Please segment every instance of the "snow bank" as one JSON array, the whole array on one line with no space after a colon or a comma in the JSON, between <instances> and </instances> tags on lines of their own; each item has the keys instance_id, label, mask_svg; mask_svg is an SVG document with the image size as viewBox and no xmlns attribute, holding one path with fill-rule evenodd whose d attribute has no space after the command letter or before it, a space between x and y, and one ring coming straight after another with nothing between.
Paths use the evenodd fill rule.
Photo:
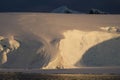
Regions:
<instances>
[{"instance_id":1,"label":"snow bank","mask_svg":"<svg viewBox=\"0 0 120 80\"><path fill-rule=\"evenodd\" d=\"M112 33L102 32L98 31L86 32L78 30L69 30L63 33L63 34L65 38L60 41L60 47L59 45L60 51L61 56L62 54L63 59L64 63L63 61L63 66L66 68L80 67L85 66L120 66L120 62L119 60L120 56L119 52L120 52L119 46L120 48L120 39L119 37L120 35L115 33L114 34ZM116 39L117 37L117 41ZM95 48L92 48L93 47Z\"/></svg>"},{"instance_id":2,"label":"snow bank","mask_svg":"<svg viewBox=\"0 0 120 80\"><path fill-rule=\"evenodd\" d=\"M12 68L27 69L36 68L38 69L43 68L48 65L51 61L52 59L53 61L56 56L57 50L57 48L59 43L59 39L55 39L50 42L50 44L46 41L40 37L36 36L37 35L30 34L26 32L26 34L22 34L17 36L12 36L8 37L1 36L0 39L1 40L0 43L0 67L3 68ZM55 66L57 65L52 65ZM15 39L13 38L15 37Z\"/></svg>"},{"instance_id":3,"label":"snow bank","mask_svg":"<svg viewBox=\"0 0 120 80\"><path fill-rule=\"evenodd\" d=\"M120 35L117 31L117 34L114 28L113 29L109 31L104 30L104 29L100 30L101 25L102 26L118 26L119 28L120 22L120 16L118 15L87 15L83 14L81 15L71 14L67 15L63 14L58 14L38 13L1 13L0 16L0 41L0 53L0 68L25 69L41 69L39 68L49 69L53 68L53 69L81 67L84 66L120 66L119 58L120 58L119 52L120 52L119 48L120 46L120 41L119 37ZM7 35L12 35L11 37Z\"/></svg>"},{"instance_id":4,"label":"snow bank","mask_svg":"<svg viewBox=\"0 0 120 80\"><path fill-rule=\"evenodd\" d=\"M108 26L106 27L100 27L101 30L109 32L120 32L120 28L115 26Z\"/></svg>"},{"instance_id":5,"label":"snow bank","mask_svg":"<svg viewBox=\"0 0 120 80\"><path fill-rule=\"evenodd\" d=\"M0 37L1 42L0 43L0 66L4 68L25 68L23 69L29 68L29 69L33 68L52 69L72 68L79 67L83 67L83 66L87 67L91 67L99 66L97 67L104 66L120 66L120 62L119 60L120 56L119 52L120 52L119 46L120 48L120 34L116 33L111 33L100 31L88 31L72 30L68 30L64 32L63 33L64 38L56 38L50 41L49 39L48 43L45 39L31 35L31 36L27 34L27 35L23 37L23 34L22 36L18 36L17 40L13 38L15 37L14 36L8 37ZM7 54L10 53L12 54Z\"/></svg>"},{"instance_id":6,"label":"snow bank","mask_svg":"<svg viewBox=\"0 0 120 80\"><path fill-rule=\"evenodd\" d=\"M91 31L85 32L87 31L73 30L68 30L63 33L64 37L64 39L61 39L59 45L59 52L55 59L49 63L49 65L45 68L57 68L59 69L64 68L68 68L85 67L98 67L103 66L101 67L110 66L120 66L120 62L119 60L120 56L119 52L120 52L119 46L120 48L120 34L116 33L111 33L100 31Z\"/></svg>"},{"instance_id":7,"label":"snow bank","mask_svg":"<svg viewBox=\"0 0 120 80\"><path fill-rule=\"evenodd\" d=\"M0 36L0 65L6 63L7 61L7 54L11 52L12 51L16 50L20 47L20 43L19 42L15 40L13 36L7 37L7 38Z\"/></svg>"}]
</instances>

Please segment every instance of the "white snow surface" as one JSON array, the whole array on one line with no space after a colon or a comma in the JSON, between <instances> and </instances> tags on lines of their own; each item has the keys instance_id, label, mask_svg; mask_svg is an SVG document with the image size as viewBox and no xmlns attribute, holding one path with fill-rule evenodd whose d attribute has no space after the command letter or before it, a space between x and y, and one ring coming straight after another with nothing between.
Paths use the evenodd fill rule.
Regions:
<instances>
[{"instance_id":1,"label":"white snow surface","mask_svg":"<svg viewBox=\"0 0 120 80\"><path fill-rule=\"evenodd\" d=\"M119 32L110 32L101 30L101 27L106 26L115 26L119 27L120 25L120 15L90 15L80 14L82 15L72 14L67 15L65 14L57 14L37 13L0 13L0 68L23 69L54 69L69 68L90 67L95 67L116 66L120 66L120 36Z\"/></svg>"}]
</instances>

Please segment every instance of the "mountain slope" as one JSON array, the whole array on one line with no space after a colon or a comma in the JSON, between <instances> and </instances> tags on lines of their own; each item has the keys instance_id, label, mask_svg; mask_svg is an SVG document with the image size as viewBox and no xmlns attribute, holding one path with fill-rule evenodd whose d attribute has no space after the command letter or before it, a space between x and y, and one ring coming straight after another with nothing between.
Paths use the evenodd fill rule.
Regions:
<instances>
[{"instance_id":1,"label":"mountain slope","mask_svg":"<svg viewBox=\"0 0 120 80\"><path fill-rule=\"evenodd\" d=\"M80 12L69 9L67 6L62 6L60 7L59 7L53 10L52 13L61 13L72 14L76 14Z\"/></svg>"}]
</instances>

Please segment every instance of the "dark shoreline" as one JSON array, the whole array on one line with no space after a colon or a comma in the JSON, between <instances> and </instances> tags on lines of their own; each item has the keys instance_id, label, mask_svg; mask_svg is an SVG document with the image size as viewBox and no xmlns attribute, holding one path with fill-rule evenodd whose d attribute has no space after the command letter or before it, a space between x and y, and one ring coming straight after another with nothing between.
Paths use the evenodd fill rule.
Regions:
<instances>
[{"instance_id":1,"label":"dark shoreline","mask_svg":"<svg viewBox=\"0 0 120 80\"><path fill-rule=\"evenodd\" d=\"M0 72L10 72L12 73L17 72L28 73L32 73L47 74L114 74L118 75L119 74L120 76L120 67L80 67L82 68L78 68L66 69L7 69L3 68L5 69L0 69Z\"/></svg>"},{"instance_id":2,"label":"dark shoreline","mask_svg":"<svg viewBox=\"0 0 120 80\"><path fill-rule=\"evenodd\" d=\"M120 75L112 74L47 74L33 73L29 73L15 72L0 72L0 80L120 80Z\"/></svg>"}]
</instances>

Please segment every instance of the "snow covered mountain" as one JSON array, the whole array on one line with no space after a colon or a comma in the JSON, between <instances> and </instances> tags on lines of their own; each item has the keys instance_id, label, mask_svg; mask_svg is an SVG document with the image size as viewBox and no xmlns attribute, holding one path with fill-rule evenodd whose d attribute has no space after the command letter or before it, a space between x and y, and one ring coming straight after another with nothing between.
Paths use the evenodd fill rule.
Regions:
<instances>
[{"instance_id":1,"label":"snow covered mountain","mask_svg":"<svg viewBox=\"0 0 120 80\"><path fill-rule=\"evenodd\" d=\"M106 12L104 12L100 10L96 9L91 9L89 12L89 14L109 14Z\"/></svg>"},{"instance_id":2,"label":"snow covered mountain","mask_svg":"<svg viewBox=\"0 0 120 80\"><path fill-rule=\"evenodd\" d=\"M52 13L60 13L73 14L82 14L78 11L77 11L70 9L66 6L62 6L60 7L59 7L53 10ZM100 10L96 9L94 9L92 8L89 12L88 14L109 14L106 12L104 12ZM85 14L85 13L84 12L84 14ZM87 14L87 13L86 12L86 14Z\"/></svg>"},{"instance_id":3,"label":"snow covered mountain","mask_svg":"<svg viewBox=\"0 0 120 80\"><path fill-rule=\"evenodd\" d=\"M59 7L53 10L52 13L63 13L70 14L68 13L75 14L80 13L80 12L73 10L70 9L66 6L62 6L60 7Z\"/></svg>"}]
</instances>

